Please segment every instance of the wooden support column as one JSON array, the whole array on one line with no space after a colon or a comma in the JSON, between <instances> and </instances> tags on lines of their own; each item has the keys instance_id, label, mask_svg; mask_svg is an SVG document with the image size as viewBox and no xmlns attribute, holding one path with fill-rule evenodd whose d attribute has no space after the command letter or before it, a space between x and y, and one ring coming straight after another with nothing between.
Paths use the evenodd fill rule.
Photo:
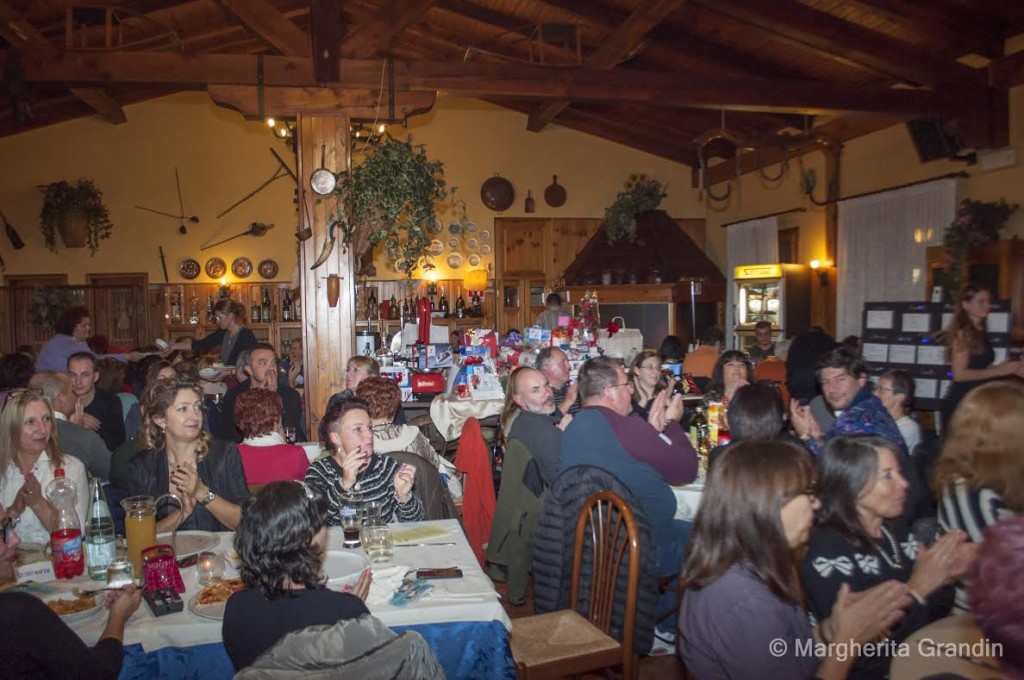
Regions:
<instances>
[{"instance_id":1,"label":"wooden support column","mask_svg":"<svg viewBox=\"0 0 1024 680\"><path fill-rule=\"evenodd\" d=\"M344 389L345 363L354 353L354 307L355 303L354 262L350 251L343 251L340 234L334 250L326 263L315 270L309 270L327 237L327 229L335 203L333 196L322 198L310 190L309 177L321 164L321 148L325 146L324 165L336 173L349 168L349 119L347 115L325 117L301 114L297 118L296 134L298 153L297 166L300 228L311 228L313 237L301 243L299 256L305 376L305 399L311 438L316 438L316 431L330 396ZM327 298L327 277L332 274L340 276L340 295L337 307L330 307Z\"/></svg>"},{"instance_id":2,"label":"wooden support column","mask_svg":"<svg viewBox=\"0 0 1024 680\"><path fill-rule=\"evenodd\" d=\"M820 302L823 304L822 325L830 335L835 335L837 324L837 295L836 274L839 206L838 200L841 195L841 177L840 172L842 143L838 141L823 148L825 159L825 171L824 184L828 191L825 198L830 199L825 208L825 232L826 256L831 262L827 286L823 286Z\"/></svg>"}]
</instances>

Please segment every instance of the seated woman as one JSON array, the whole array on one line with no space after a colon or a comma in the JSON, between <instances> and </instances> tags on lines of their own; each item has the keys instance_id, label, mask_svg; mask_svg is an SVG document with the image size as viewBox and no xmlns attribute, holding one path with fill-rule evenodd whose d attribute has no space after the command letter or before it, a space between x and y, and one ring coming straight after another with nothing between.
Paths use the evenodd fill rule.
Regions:
<instances>
[{"instance_id":1,"label":"seated woman","mask_svg":"<svg viewBox=\"0 0 1024 680\"><path fill-rule=\"evenodd\" d=\"M933 478L933 487L939 500L938 515L940 524L945 530L958 529L966 531L969 542L981 543L984 529L1010 517L1024 515L1024 464L1019 437L1024 430L1024 390L1019 385L1006 381L987 383L972 390L963 398L953 416ZM959 610L967 610L968 603L962 588L957 589L955 606Z\"/></svg>"},{"instance_id":2,"label":"seated woman","mask_svg":"<svg viewBox=\"0 0 1024 680\"><path fill-rule=\"evenodd\" d=\"M310 464L304 481L320 490L329 500L328 525L339 526L341 522L340 510L347 503L362 503L374 501L383 503L382 518L385 522L419 521L425 518L423 504L412 492L415 468L407 464L399 464L394 459L374 453L374 441L368 405L358 398L343 398L336 401L320 423L319 433L323 447L331 451L333 455L320 458Z\"/></svg>"},{"instance_id":3,"label":"seated woman","mask_svg":"<svg viewBox=\"0 0 1024 680\"><path fill-rule=\"evenodd\" d=\"M241 457L247 483L253 485L282 480L303 480L310 462L302 447L287 443L282 434L281 416L283 407L281 397L274 391L262 388L251 388L240 393L235 403L235 422L244 439L237 449Z\"/></svg>"},{"instance_id":4,"label":"seated woman","mask_svg":"<svg viewBox=\"0 0 1024 680\"><path fill-rule=\"evenodd\" d=\"M780 441L745 441L729 449L710 472L681 575L680 588L685 589L678 619L677 647L682 661L698 680L769 678L796 680L844 678L850 665L849 642L863 643L873 639L898 620L910 600L906 585L891 581L855 595L844 585L833 607L812 626L803 607L804 597L799 580L797 552L806 545L818 503L814 493L814 463L800 447ZM813 653L800 653L798 643L810 647L823 641L831 654L820 659Z\"/></svg>"},{"instance_id":5,"label":"seated woman","mask_svg":"<svg viewBox=\"0 0 1024 680\"><path fill-rule=\"evenodd\" d=\"M416 426L405 424L400 425L393 422L393 417L401 402L401 389L391 380L380 377L370 377L360 382L355 396L367 403L373 431L374 451L381 454L398 451L415 453L429 461L435 468L439 467L439 456L426 437Z\"/></svg>"},{"instance_id":6,"label":"seated woman","mask_svg":"<svg viewBox=\"0 0 1024 680\"><path fill-rule=\"evenodd\" d=\"M908 371L901 369L889 369L880 375L874 389L874 393L880 400L895 422L906 445L908 453L913 455L922 438L921 426L911 417L910 413L914 395L915 381Z\"/></svg>"},{"instance_id":7,"label":"seated woman","mask_svg":"<svg viewBox=\"0 0 1024 680\"><path fill-rule=\"evenodd\" d=\"M380 377L380 364L372 357L361 355L350 357L346 365L346 386L344 390L331 396L326 410L330 411L337 401L344 398L351 398L356 396L356 392L362 381L372 377ZM396 405L396 411L390 416L395 424L407 424L405 412Z\"/></svg>"},{"instance_id":8,"label":"seated woman","mask_svg":"<svg viewBox=\"0 0 1024 680\"><path fill-rule=\"evenodd\" d=\"M896 644L930 622L946 615L952 602L952 580L967 571L973 553L964 542L966 537L962 531L950 531L928 548L922 547L902 520L908 484L900 472L899 453L888 439L872 435L837 437L829 441L819 460L819 496L822 508L801 566L809 612L820 619L829 613L845 585L859 592L891 579L906 583L914 600L903 619L889 634ZM851 671L850 678L884 678L891 660L881 647L877 656L860 658Z\"/></svg>"},{"instance_id":9,"label":"seated woman","mask_svg":"<svg viewBox=\"0 0 1024 680\"><path fill-rule=\"evenodd\" d=\"M233 545L241 561L240 576L248 588L233 595L226 603L222 632L225 648L236 669L247 667L288 633L314 625L329 625L369 613L363 601L369 591L371 572L365 569L351 593L328 590L322 570L327 538L327 503L324 496L300 481L279 481L266 485L244 503Z\"/></svg>"},{"instance_id":10,"label":"seated woman","mask_svg":"<svg viewBox=\"0 0 1024 680\"><path fill-rule=\"evenodd\" d=\"M712 373L706 392L706 402L719 401L727 406L737 390L744 385L755 382L753 366L745 353L735 350L731 350L722 353L715 364Z\"/></svg>"},{"instance_id":11,"label":"seated woman","mask_svg":"<svg viewBox=\"0 0 1024 680\"><path fill-rule=\"evenodd\" d=\"M0 622L4 623L0 637L0 657L3 661L4 679L19 680L23 678L58 678L73 675L84 680L116 680L123 662L123 637L125 624L141 603L142 590L128 585L125 589L106 593L106 606L109 611L107 623L95 645L90 647L38 597L25 593L8 592L0 593ZM15 550L20 541L4 510L0 506L0 584L13 579Z\"/></svg>"},{"instance_id":12,"label":"seated woman","mask_svg":"<svg viewBox=\"0 0 1024 680\"><path fill-rule=\"evenodd\" d=\"M168 493L177 495L185 507L170 511L163 505L157 509L157 530L161 532L176 528L215 531L233 530L238 524L240 511L239 504L249 496L240 455L234 443L211 439L209 433L203 430L204 411L202 387L197 382L178 377L154 381L143 405L142 450L130 462L130 494L156 497Z\"/></svg>"},{"instance_id":13,"label":"seated woman","mask_svg":"<svg viewBox=\"0 0 1024 680\"><path fill-rule=\"evenodd\" d=\"M661 362L658 352L650 350L641 352L636 356L628 373L629 379L633 386L633 399L632 414L640 416L646 420L650 414L650 407L657 393L668 386L667 380L663 376L661 370Z\"/></svg>"}]
</instances>

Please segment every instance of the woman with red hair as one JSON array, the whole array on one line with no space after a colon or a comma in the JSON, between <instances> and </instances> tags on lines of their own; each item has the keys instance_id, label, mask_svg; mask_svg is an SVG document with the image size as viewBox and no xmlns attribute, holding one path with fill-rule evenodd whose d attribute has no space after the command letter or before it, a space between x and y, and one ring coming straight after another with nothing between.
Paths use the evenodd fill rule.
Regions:
<instances>
[{"instance_id":1,"label":"woman with red hair","mask_svg":"<svg viewBox=\"0 0 1024 680\"><path fill-rule=\"evenodd\" d=\"M275 481L304 479L309 463L305 451L300 447L286 442L281 432L282 399L276 392L261 388L251 388L240 393L235 403L235 424L243 436L243 442L238 446L247 483L251 485L260 485Z\"/></svg>"}]
</instances>

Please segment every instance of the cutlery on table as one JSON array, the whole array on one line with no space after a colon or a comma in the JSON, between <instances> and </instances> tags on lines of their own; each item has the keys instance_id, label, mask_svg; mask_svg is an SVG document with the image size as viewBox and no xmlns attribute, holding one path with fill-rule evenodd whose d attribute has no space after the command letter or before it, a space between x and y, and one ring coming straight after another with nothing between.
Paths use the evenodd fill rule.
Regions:
<instances>
[{"instance_id":1,"label":"cutlery on table","mask_svg":"<svg viewBox=\"0 0 1024 680\"><path fill-rule=\"evenodd\" d=\"M394 543L395 547L417 547L440 546L447 546L456 545L456 542L422 542L418 543Z\"/></svg>"}]
</instances>

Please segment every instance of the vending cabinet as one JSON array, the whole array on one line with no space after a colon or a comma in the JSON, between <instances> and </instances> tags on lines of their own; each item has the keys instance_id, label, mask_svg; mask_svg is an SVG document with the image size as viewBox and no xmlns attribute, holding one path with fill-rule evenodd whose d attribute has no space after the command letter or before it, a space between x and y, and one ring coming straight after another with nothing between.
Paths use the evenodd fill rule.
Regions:
<instances>
[{"instance_id":1,"label":"vending cabinet","mask_svg":"<svg viewBox=\"0 0 1024 680\"><path fill-rule=\"evenodd\" d=\"M736 288L735 333L737 349L745 350L755 343L754 329L757 322L766 321L772 324L773 336L777 339L787 338L808 331L811 315L811 269L805 265L785 264L769 264L765 265L748 265L737 267L734 274Z\"/></svg>"}]
</instances>

